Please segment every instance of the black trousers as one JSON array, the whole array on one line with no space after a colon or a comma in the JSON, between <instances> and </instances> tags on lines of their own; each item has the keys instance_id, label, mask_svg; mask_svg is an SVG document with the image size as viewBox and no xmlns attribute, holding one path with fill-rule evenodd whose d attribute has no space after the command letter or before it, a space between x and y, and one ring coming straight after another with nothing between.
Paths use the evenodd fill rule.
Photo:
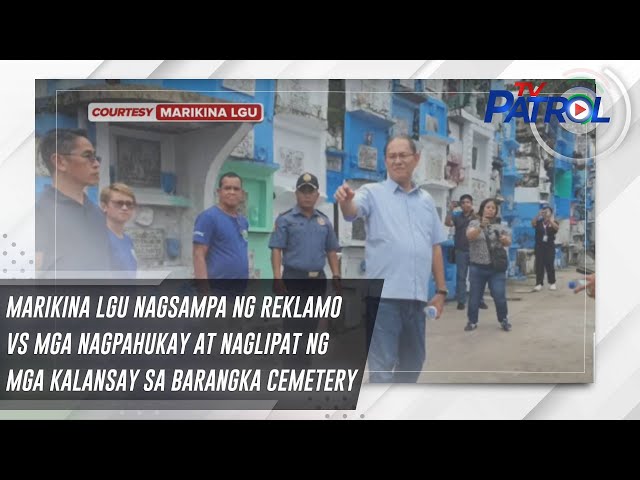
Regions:
<instances>
[{"instance_id":1,"label":"black trousers","mask_svg":"<svg viewBox=\"0 0 640 480\"><path fill-rule=\"evenodd\" d=\"M549 284L555 284L556 282L554 262L555 260L555 245L551 243L542 243L535 246L535 261L536 281L536 285L543 285L544 275L546 269Z\"/></svg>"},{"instance_id":2,"label":"black trousers","mask_svg":"<svg viewBox=\"0 0 640 480\"><path fill-rule=\"evenodd\" d=\"M309 277L308 272L285 267L283 270L283 278L287 289L288 295L300 295L301 305L305 305L309 296L320 296L324 298L327 290L327 280L323 270L315 277ZM316 331L319 321L317 318L307 319L295 319L285 318L283 321L283 332L288 333L299 332L304 334L298 348L297 355L287 358L284 364L287 368L308 368L312 363L312 356L305 355L305 348L308 335Z\"/></svg>"}]
</instances>

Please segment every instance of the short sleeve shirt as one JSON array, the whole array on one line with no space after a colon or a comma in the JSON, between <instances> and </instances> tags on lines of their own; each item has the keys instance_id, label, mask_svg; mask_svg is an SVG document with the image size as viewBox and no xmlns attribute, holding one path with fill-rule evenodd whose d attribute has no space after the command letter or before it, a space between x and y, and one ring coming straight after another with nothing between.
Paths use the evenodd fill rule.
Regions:
<instances>
[{"instance_id":1,"label":"short sleeve shirt","mask_svg":"<svg viewBox=\"0 0 640 480\"><path fill-rule=\"evenodd\" d=\"M248 230L249 226L246 217L241 215L233 216L224 212L216 205L199 214L195 222L193 236L193 243L205 245L209 247L206 258L208 277L212 279L249 279L248 246Z\"/></svg>"},{"instance_id":2,"label":"short sleeve shirt","mask_svg":"<svg viewBox=\"0 0 640 480\"><path fill-rule=\"evenodd\" d=\"M432 272L432 253L434 245L442 243L448 239L448 235L438 214L433 199L427 191L415 186L407 192L390 178L382 182L365 185L358 189L354 200L357 206L357 218L364 218L366 231L365 256L366 274L369 279L385 279L382 294L383 298L429 301L428 287ZM356 218L346 218L348 222Z\"/></svg>"},{"instance_id":3,"label":"short sleeve shirt","mask_svg":"<svg viewBox=\"0 0 640 480\"><path fill-rule=\"evenodd\" d=\"M487 235L489 239L492 249L498 246L502 246L499 237L503 235L511 236L511 232L510 228L498 223L488 225L475 240L469 240L470 250L470 262L482 265L489 265L491 262L490 256L486 241ZM476 228L480 225L480 220L474 219L469 224L469 229Z\"/></svg>"},{"instance_id":4,"label":"short sleeve shirt","mask_svg":"<svg viewBox=\"0 0 640 480\"><path fill-rule=\"evenodd\" d=\"M275 227L269 242L269 248L283 249L283 266L304 271L318 271L323 269L325 265L327 252L341 250L332 225L328 217L318 210L314 210L312 216L307 218L297 206L279 215L275 223Z\"/></svg>"}]
</instances>

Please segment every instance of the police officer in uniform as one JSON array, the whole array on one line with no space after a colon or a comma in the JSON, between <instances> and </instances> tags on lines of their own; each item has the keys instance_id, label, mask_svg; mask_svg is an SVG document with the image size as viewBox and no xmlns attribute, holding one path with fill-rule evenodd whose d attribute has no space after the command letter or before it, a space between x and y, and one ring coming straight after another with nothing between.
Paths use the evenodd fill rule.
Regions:
<instances>
[{"instance_id":1,"label":"police officer in uniform","mask_svg":"<svg viewBox=\"0 0 640 480\"><path fill-rule=\"evenodd\" d=\"M296 185L296 195L297 203L295 207L280 214L276 220L275 227L270 239L269 246L272 251L272 264L274 279L325 279L324 267L327 258L334 279L340 279L340 271L337 252L341 249L329 218L323 213L314 208L319 197L319 185L317 177L309 173L303 173L298 179Z\"/></svg>"},{"instance_id":2,"label":"police officer in uniform","mask_svg":"<svg viewBox=\"0 0 640 480\"><path fill-rule=\"evenodd\" d=\"M319 185L317 177L309 173L303 173L298 179L296 185L296 206L280 214L276 220L274 230L270 238L269 246L272 251L272 265L275 282L276 292L280 294L300 295L303 305L309 295L323 297L326 293L327 283L324 271L326 259L328 259L333 278L334 285L340 285L340 270L337 253L341 249L329 218L324 214L315 208L319 195ZM291 332L312 333L318 328L322 331L327 331L329 324L328 319L304 319L306 320L284 318L282 331ZM287 359L287 366L291 368L306 368L310 366L312 357L304 355L304 349L299 349L297 355Z\"/></svg>"}]
</instances>

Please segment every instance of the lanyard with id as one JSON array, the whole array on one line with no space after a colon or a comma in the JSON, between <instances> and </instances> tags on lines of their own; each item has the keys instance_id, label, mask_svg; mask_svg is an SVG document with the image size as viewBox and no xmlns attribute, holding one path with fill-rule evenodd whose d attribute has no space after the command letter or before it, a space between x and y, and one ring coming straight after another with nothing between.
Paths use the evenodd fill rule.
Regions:
<instances>
[{"instance_id":1,"label":"lanyard with id","mask_svg":"<svg viewBox=\"0 0 640 480\"><path fill-rule=\"evenodd\" d=\"M547 224L543 222L544 234L542 240L543 244L544 243L548 242L547 228Z\"/></svg>"}]
</instances>

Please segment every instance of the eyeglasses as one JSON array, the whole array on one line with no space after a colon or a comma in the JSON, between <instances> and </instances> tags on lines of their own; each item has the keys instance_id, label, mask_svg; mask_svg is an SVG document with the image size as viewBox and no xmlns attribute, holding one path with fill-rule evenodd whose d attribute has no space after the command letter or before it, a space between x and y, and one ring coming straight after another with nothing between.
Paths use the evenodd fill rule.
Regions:
<instances>
[{"instance_id":1,"label":"eyeglasses","mask_svg":"<svg viewBox=\"0 0 640 480\"><path fill-rule=\"evenodd\" d=\"M125 205L128 209L132 209L136 207L136 203L132 201L126 201L118 200L116 201L110 201L110 203L119 209L122 209Z\"/></svg>"},{"instance_id":2,"label":"eyeglasses","mask_svg":"<svg viewBox=\"0 0 640 480\"><path fill-rule=\"evenodd\" d=\"M415 155L414 153L408 153L404 152L406 153L391 154L387 155L387 158L393 161L397 159L399 159L403 161Z\"/></svg>"},{"instance_id":3,"label":"eyeglasses","mask_svg":"<svg viewBox=\"0 0 640 480\"><path fill-rule=\"evenodd\" d=\"M62 155L77 156L82 158L88 161L89 162L98 161L96 162L101 163L102 159L101 157L96 155L95 152L87 152L80 154L69 152L68 153L58 152L58 153Z\"/></svg>"}]
</instances>

